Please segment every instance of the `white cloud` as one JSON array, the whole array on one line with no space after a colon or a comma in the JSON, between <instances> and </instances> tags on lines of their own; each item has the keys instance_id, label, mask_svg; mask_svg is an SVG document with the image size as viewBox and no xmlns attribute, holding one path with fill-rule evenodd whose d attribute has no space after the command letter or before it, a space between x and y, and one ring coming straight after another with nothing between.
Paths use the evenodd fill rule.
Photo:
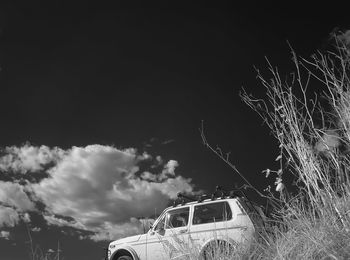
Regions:
<instances>
[{"instance_id":1,"label":"white cloud","mask_svg":"<svg viewBox=\"0 0 350 260\"><path fill-rule=\"evenodd\" d=\"M8 231L1 231L0 234L0 238L5 238L3 239L9 240L10 234L10 232Z\"/></svg>"},{"instance_id":2,"label":"white cloud","mask_svg":"<svg viewBox=\"0 0 350 260\"><path fill-rule=\"evenodd\" d=\"M29 184L34 197L44 203L48 212L44 217L49 225L68 226L96 233L90 239L98 240L111 239L142 232L143 228L141 222L134 218L144 218L154 214L155 209L158 213L167 205L169 199L176 198L177 193L181 191L192 192L191 180L175 175L175 169L179 164L174 160L169 160L160 173L156 174L147 172L141 173L141 178L135 173L139 171L138 165L140 161L153 159L148 153L138 154L136 149L131 148L122 150L110 146L94 145L83 147L73 147L67 151L56 147L52 149L45 146L37 147L26 145L22 148L8 147L7 154L0 159L0 169L14 170L24 173L31 171L44 170L43 166L49 163L54 163L47 171L50 177L42 179L39 183ZM10 203L19 208L32 210L34 206L20 195L26 195L20 185L12 183L10 190L18 196ZM58 215L72 217L75 221L69 221L64 218L55 217ZM162 163L161 158L156 157L157 162ZM9 190L2 197L8 197Z\"/></svg>"},{"instance_id":3,"label":"white cloud","mask_svg":"<svg viewBox=\"0 0 350 260\"><path fill-rule=\"evenodd\" d=\"M153 158L152 155L148 154L150 153L144 152L143 153L140 157L139 155L139 159L144 160L151 160Z\"/></svg>"},{"instance_id":4,"label":"white cloud","mask_svg":"<svg viewBox=\"0 0 350 260\"><path fill-rule=\"evenodd\" d=\"M30 215L27 213L26 213L22 215L22 220L26 223L30 223L31 222Z\"/></svg>"},{"instance_id":5,"label":"white cloud","mask_svg":"<svg viewBox=\"0 0 350 260\"><path fill-rule=\"evenodd\" d=\"M31 231L34 232L40 232L41 230L41 228L39 227L35 227L31 228Z\"/></svg>"},{"instance_id":6,"label":"white cloud","mask_svg":"<svg viewBox=\"0 0 350 260\"><path fill-rule=\"evenodd\" d=\"M179 163L177 161L173 160L169 160L167 164L165 165L164 170L171 175L175 176L175 168L179 166Z\"/></svg>"},{"instance_id":7,"label":"white cloud","mask_svg":"<svg viewBox=\"0 0 350 260\"><path fill-rule=\"evenodd\" d=\"M175 160L169 160L165 166L164 164L164 167L160 176L159 177L160 181L161 180L168 178L169 174L171 176L175 176L175 168L179 166L179 163Z\"/></svg>"},{"instance_id":8,"label":"white cloud","mask_svg":"<svg viewBox=\"0 0 350 260\"><path fill-rule=\"evenodd\" d=\"M25 194L26 187L22 186L17 183L15 183L0 181L0 227L4 226L13 227L21 220L27 223L31 222L30 221L30 215L25 211L34 211L35 207L34 203L30 200L26 193Z\"/></svg>"},{"instance_id":9,"label":"white cloud","mask_svg":"<svg viewBox=\"0 0 350 260\"><path fill-rule=\"evenodd\" d=\"M6 226L9 227L14 227L19 221L19 215L16 210L12 209L14 208L6 207L0 205L0 227Z\"/></svg>"},{"instance_id":10,"label":"white cloud","mask_svg":"<svg viewBox=\"0 0 350 260\"><path fill-rule=\"evenodd\" d=\"M66 227L64 226L71 227L77 229L87 230L87 228L76 220L69 221L63 218L57 217L56 216L52 214L53 215L43 215L43 216L46 221L48 225L58 226L61 227Z\"/></svg>"},{"instance_id":11,"label":"white cloud","mask_svg":"<svg viewBox=\"0 0 350 260\"><path fill-rule=\"evenodd\" d=\"M17 183L15 183L0 181L0 202L15 208L20 211L24 211L33 210L35 209L34 203L30 200L25 192L25 187Z\"/></svg>"},{"instance_id":12,"label":"white cloud","mask_svg":"<svg viewBox=\"0 0 350 260\"><path fill-rule=\"evenodd\" d=\"M13 171L22 173L33 172L37 171L42 170L44 166L51 162L56 162L64 155L64 151L61 149L56 147L52 149L44 145L39 147L33 146L27 144L21 147L12 146L4 148L6 155L0 158L0 169L4 171L12 170Z\"/></svg>"},{"instance_id":13,"label":"white cloud","mask_svg":"<svg viewBox=\"0 0 350 260\"><path fill-rule=\"evenodd\" d=\"M152 181L158 181L158 177L157 175L147 171L146 171L142 173L141 176L142 179Z\"/></svg>"}]
</instances>

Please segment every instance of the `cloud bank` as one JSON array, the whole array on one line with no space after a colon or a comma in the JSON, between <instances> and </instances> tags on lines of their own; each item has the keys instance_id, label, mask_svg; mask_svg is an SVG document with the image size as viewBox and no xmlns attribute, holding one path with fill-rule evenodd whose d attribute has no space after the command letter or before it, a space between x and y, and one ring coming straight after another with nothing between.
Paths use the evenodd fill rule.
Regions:
<instances>
[{"instance_id":1,"label":"cloud bank","mask_svg":"<svg viewBox=\"0 0 350 260\"><path fill-rule=\"evenodd\" d=\"M46 207L42 214L49 225L62 226L67 226L92 232L91 239L98 240L107 240L142 232L142 224L136 218L143 218L153 215L155 211L160 212L167 204L169 200L175 198L179 191L192 192L193 188L191 180L175 174L175 170L179 165L177 161L173 160L163 163L160 172L150 172L153 164L159 165L159 158L152 161L153 156L145 153L139 154L135 148L119 149L111 146L93 145L82 147L75 147L65 150L57 147L51 148L44 146L37 147L27 144L21 147L7 147L0 159L0 170L5 174L17 173L24 174L34 174L39 171L45 171L48 176L35 183L27 181L21 184L17 183L0 181L0 226L14 226L20 220L22 212L39 211L35 206L35 201L40 201ZM149 171L140 172L140 162L149 162Z\"/></svg>"}]
</instances>

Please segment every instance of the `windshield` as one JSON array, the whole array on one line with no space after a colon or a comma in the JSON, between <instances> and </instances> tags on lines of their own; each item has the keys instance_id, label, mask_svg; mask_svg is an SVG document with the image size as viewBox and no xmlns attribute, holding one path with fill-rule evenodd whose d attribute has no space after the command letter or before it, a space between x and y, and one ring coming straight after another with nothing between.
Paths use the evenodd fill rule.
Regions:
<instances>
[{"instance_id":1,"label":"windshield","mask_svg":"<svg viewBox=\"0 0 350 260\"><path fill-rule=\"evenodd\" d=\"M174 228L187 226L188 225L189 213L189 207L184 207L186 208L181 208L168 211L166 214L166 224L165 228L168 229Z\"/></svg>"},{"instance_id":2,"label":"windshield","mask_svg":"<svg viewBox=\"0 0 350 260\"><path fill-rule=\"evenodd\" d=\"M183 208L171 209L163 213L158 219L155 223L153 230L155 231L164 229L168 229L187 226L188 225L189 217L189 211L190 213L189 207L185 207Z\"/></svg>"}]
</instances>

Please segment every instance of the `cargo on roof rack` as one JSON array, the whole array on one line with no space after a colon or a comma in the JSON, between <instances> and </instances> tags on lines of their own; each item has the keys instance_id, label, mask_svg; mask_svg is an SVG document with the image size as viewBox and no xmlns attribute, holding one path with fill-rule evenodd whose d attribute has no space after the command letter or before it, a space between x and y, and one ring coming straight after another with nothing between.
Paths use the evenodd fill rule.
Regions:
<instances>
[{"instance_id":1,"label":"cargo on roof rack","mask_svg":"<svg viewBox=\"0 0 350 260\"><path fill-rule=\"evenodd\" d=\"M248 200L249 200L246 195L242 189L243 188L238 188L227 191L223 187L218 185L215 189L213 193L209 195L205 194L194 196L192 195L184 194L180 192L177 194L177 198L174 200L173 205L175 207L178 205L185 205L186 203L195 202L200 203L204 201L204 200L211 199L211 200L229 198L239 197L243 197Z\"/></svg>"}]
</instances>

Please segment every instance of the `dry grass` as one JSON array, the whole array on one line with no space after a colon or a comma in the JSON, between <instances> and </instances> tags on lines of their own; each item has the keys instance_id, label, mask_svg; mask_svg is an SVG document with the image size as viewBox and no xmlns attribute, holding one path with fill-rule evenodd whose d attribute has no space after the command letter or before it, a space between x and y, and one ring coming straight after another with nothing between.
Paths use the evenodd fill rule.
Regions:
<instances>
[{"instance_id":1,"label":"dry grass","mask_svg":"<svg viewBox=\"0 0 350 260\"><path fill-rule=\"evenodd\" d=\"M350 73L349 31L345 33L339 32L333 35L333 44L329 51L323 53L319 52L309 60L298 57L292 50L292 54L295 70L290 80L281 80L278 70L268 62L272 78L267 80L258 72L258 76L266 91L266 96L261 98L252 97L245 92L241 94L243 101L259 114L279 143L280 151L276 159L280 164L278 169L264 171L276 175L276 191L269 189L269 197L275 206L274 213L278 218L271 219L271 224L262 231L249 247L231 255L231 259L350 259ZM231 163L223 155L221 151L214 150L217 155L232 167ZM295 180L294 188L283 180L292 178ZM319 87L311 92L309 84L314 84ZM213 259L220 259L220 253ZM209 146L205 139L204 144ZM233 170L239 173L234 166Z\"/></svg>"},{"instance_id":2,"label":"dry grass","mask_svg":"<svg viewBox=\"0 0 350 260\"><path fill-rule=\"evenodd\" d=\"M278 157L280 167L276 172L276 183L282 183L286 175L292 175L296 180L296 191L294 195L286 189L280 189L279 199L281 207L276 207L275 211L283 222L272 229L259 242L255 243L256 252L252 255L245 257L257 259L350 259L350 183L349 179L350 161L349 151L350 147L350 65L349 49L341 33L333 35L334 44L333 50L325 53L318 53L308 60L299 57L292 51L293 59L296 70L291 81L282 82L277 69L269 65L269 69L272 74L272 79L266 80L258 72L258 77L266 89L266 99L256 99L243 92L242 99L260 115L280 144L280 153ZM322 87L313 93L315 98L310 99L309 85L314 79Z\"/></svg>"},{"instance_id":3,"label":"dry grass","mask_svg":"<svg viewBox=\"0 0 350 260\"><path fill-rule=\"evenodd\" d=\"M251 251L243 255L241 259L350 259L350 234L348 229L342 225L337 214L333 214L326 209L323 214L315 218L312 213L305 209L304 202L293 202L296 204L290 206L284 212L283 222L278 225L269 227L269 233L265 233L261 239L252 244ZM339 203L344 205L338 205L341 209L349 208L349 198L339 198ZM350 224L348 216L344 221Z\"/></svg>"},{"instance_id":4,"label":"dry grass","mask_svg":"<svg viewBox=\"0 0 350 260\"><path fill-rule=\"evenodd\" d=\"M55 250L50 249L46 250L44 250L38 245L34 243L32 236L28 227L27 226L27 230L28 238L29 238L27 242L29 244L30 256L30 260L64 260L64 258L62 257L60 257L60 252L61 252L59 243L58 241L57 249Z\"/></svg>"}]
</instances>

